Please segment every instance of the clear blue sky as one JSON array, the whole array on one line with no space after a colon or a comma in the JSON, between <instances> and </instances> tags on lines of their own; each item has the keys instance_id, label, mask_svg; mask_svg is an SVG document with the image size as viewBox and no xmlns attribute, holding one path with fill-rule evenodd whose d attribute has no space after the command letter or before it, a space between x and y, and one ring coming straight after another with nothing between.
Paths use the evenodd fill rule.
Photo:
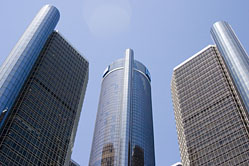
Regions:
<instances>
[{"instance_id":1,"label":"clear blue sky","mask_svg":"<svg viewBox=\"0 0 249 166\"><path fill-rule=\"evenodd\" d=\"M173 68L209 44L213 44L210 34L210 28L215 21L222 20L228 21L231 25L248 53L249 50L249 1L245 0L210 0L206 1L200 0L74 0L70 1L66 0L2 0L0 3L0 48L1 52L0 61L0 65L2 63L36 14L43 5L47 4L51 4L57 7L60 11L61 15L57 28L69 42L89 60L90 64L90 76L77 133L76 141L74 146L72 158L83 166L88 165L96 115L102 75L105 68L113 61L124 56L124 52L126 48L133 48L135 53L135 58L147 66L150 71L152 78L152 94L154 122L154 129L156 160L157 166L168 166L180 160L173 109L172 106L170 90L170 82Z\"/></svg>"}]
</instances>

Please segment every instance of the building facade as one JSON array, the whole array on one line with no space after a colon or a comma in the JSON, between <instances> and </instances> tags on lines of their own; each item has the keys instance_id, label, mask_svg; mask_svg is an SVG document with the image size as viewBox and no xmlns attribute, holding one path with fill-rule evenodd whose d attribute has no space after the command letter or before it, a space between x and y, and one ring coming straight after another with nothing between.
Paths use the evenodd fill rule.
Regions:
<instances>
[{"instance_id":1,"label":"building facade","mask_svg":"<svg viewBox=\"0 0 249 166\"><path fill-rule=\"evenodd\" d=\"M88 80L88 61L83 57L54 29L59 17L59 11L54 7L50 5L46 5L41 9L1 67L1 89L0 102L1 108L0 149L0 165L4 166L15 165L63 165L68 166L70 159L83 101Z\"/></svg>"},{"instance_id":2,"label":"building facade","mask_svg":"<svg viewBox=\"0 0 249 166\"><path fill-rule=\"evenodd\" d=\"M223 21L219 21L214 24L211 29L211 34L216 45L225 62L231 76L232 77L237 89L239 92L240 96L244 102L246 108L249 113L249 59L247 53L238 39L232 28L228 23Z\"/></svg>"},{"instance_id":3,"label":"building facade","mask_svg":"<svg viewBox=\"0 0 249 166\"><path fill-rule=\"evenodd\" d=\"M143 64L135 60L134 61L133 52L131 49L127 49L125 58L117 60L107 67L108 68L104 71L102 83L94 134L89 164L91 166L125 166L129 165L136 166L144 165L151 166L155 166L153 128L152 108L151 97L151 80L149 72Z\"/></svg>"},{"instance_id":4,"label":"building facade","mask_svg":"<svg viewBox=\"0 0 249 166\"><path fill-rule=\"evenodd\" d=\"M0 117L1 121L0 124L0 128L3 124L4 120L12 107L23 85L29 74L45 43L54 29L59 19L60 15L59 11L54 7L50 5L45 5L39 12L33 20L10 53L10 54L1 66L0 71Z\"/></svg>"},{"instance_id":5,"label":"building facade","mask_svg":"<svg viewBox=\"0 0 249 166\"><path fill-rule=\"evenodd\" d=\"M173 104L174 108L181 159L184 166L198 166L235 165L246 166L249 162L249 137L248 128L249 124L246 107L244 102L241 98L233 79L223 58L215 46L209 46L204 49L181 64L174 68L171 86Z\"/></svg>"}]
</instances>

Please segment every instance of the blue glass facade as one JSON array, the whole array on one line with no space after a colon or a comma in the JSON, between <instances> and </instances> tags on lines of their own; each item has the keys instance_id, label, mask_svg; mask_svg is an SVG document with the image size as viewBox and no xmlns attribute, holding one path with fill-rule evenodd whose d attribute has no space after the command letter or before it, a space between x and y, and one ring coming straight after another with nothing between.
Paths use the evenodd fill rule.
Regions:
<instances>
[{"instance_id":1,"label":"blue glass facade","mask_svg":"<svg viewBox=\"0 0 249 166\"><path fill-rule=\"evenodd\" d=\"M72 47L59 32L54 30L60 16L59 12L54 6L46 5L40 10L1 67L0 71L0 120L1 124L0 129L0 166L39 165L48 165L69 166L76 133L85 93L88 80L89 63L79 52Z\"/></svg>"},{"instance_id":2,"label":"blue glass facade","mask_svg":"<svg viewBox=\"0 0 249 166\"><path fill-rule=\"evenodd\" d=\"M89 66L88 61L77 52L58 32L54 31L48 39L31 70L31 71L15 101L15 102L0 131L0 166L10 166L47 165L68 166L70 161L81 110L88 80L88 72Z\"/></svg>"},{"instance_id":3,"label":"blue glass facade","mask_svg":"<svg viewBox=\"0 0 249 166\"><path fill-rule=\"evenodd\" d=\"M103 74L102 86L101 90L99 103L91 152L89 166L125 166L130 165L137 166L144 165L155 166L154 147L153 122L152 117L151 89L150 80L151 80L149 72L144 65L133 58L133 52L131 49L127 49L125 58L116 61L107 67Z\"/></svg>"},{"instance_id":4,"label":"blue glass facade","mask_svg":"<svg viewBox=\"0 0 249 166\"><path fill-rule=\"evenodd\" d=\"M58 10L54 7L50 5L45 5L39 12L28 27L5 61L2 65L0 69L0 118L0 128L3 124L3 123L7 116L9 111L12 107L18 95L34 64L42 49L48 38L53 31L59 19L60 15Z\"/></svg>"},{"instance_id":5,"label":"blue glass facade","mask_svg":"<svg viewBox=\"0 0 249 166\"><path fill-rule=\"evenodd\" d=\"M244 104L247 109L248 112L249 110L249 58L243 47L238 39L235 34L230 25L226 22L220 21L221 22L216 22L211 29L211 33L214 41L220 53L224 59L235 84L237 89L239 92Z\"/></svg>"}]
</instances>

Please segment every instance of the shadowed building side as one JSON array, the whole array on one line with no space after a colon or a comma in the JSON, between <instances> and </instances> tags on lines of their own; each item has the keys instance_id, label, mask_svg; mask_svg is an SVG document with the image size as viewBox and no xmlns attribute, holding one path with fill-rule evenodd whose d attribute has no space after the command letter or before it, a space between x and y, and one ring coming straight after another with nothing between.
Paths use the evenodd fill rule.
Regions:
<instances>
[{"instance_id":1,"label":"shadowed building side","mask_svg":"<svg viewBox=\"0 0 249 166\"><path fill-rule=\"evenodd\" d=\"M135 145L133 149L132 156L132 166L144 166L144 152L143 148L142 148L137 145Z\"/></svg>"},{"instance_id":2,"label":"shadowed building side","mask_svg":"<svg viewBox=\"0 0 249 166\"><path fill-rule=\"evenodd\" d=\"M27 78L23 77L24 85L19 84L18 77L9 82L10 86L16 85L20 86L20 91L17 90L17 95L13 100L13 106L8 108L8 112L2 120L2 126L0 129L0 166L39 165L47 165L68 166L70 160L76 132L88 80L89 62L83 57L56 31L52 30L48 37L43 45L40 40L36 40L32 46L28 47L18 60L18 64L21 63L19 67L14 61L9 61L13 56L12 52L7 59L8 63L8 67L14 65L15 71L6 77L13 77L13 73L23 74L23 71L27 72ZM41 26L44 24L50 24L46 26L52 26L55 21L59 18L52 15L45 16L45 20L40 20L40 15L44 15L44 10L56 14L58 10L50 5L46 5L41 10L31 24L41 21L41 25L36 23L39 33L36 34L38 38L43 38L52 29ZM24 35L32 36L33 31L28 28ZM41 46L43 48L36 55L30 54L33 50L38 50ZM30 62L30 71L21 67L26 65ZM51 22L46 19L56 19ZM6 99L6 96L0 96L2 99ZM2 105L6 100L0 100ZM26 58L26 61L21 61Z\"/></svg>"}]
</instances>

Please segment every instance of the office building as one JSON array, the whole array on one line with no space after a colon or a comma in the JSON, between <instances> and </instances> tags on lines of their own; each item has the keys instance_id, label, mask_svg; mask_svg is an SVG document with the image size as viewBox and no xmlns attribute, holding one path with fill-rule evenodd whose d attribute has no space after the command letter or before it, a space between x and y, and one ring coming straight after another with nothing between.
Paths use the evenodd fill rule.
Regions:
<instances>
[{"instance_id":1,"label":"office building","mask_svg":"<svg viewBox=\"0 0 249 166\"><path fill-rule=\"evenodd\" d=\"M2 66L0 71L0 116L1 120L0 133L0 166L31 165L53 165L68 166L71 156L74 141L82 105L88 80L88 61L83 57L54 29L59 19L59 11L54 7L50 5L45 5L39 12L11 52Z\"/></svg>"},{"instance_id":2,"label":"office building","mask_svg":"<svg viewBox=\"0 0 249 166\"><path fill-rule=\"evenodd\" d=\"M225 62L230 74L239 93L248 112L249 112L249 59L247 54L245 50L231 27L228 23L223 21L219 21L214 24L211 29L211 33L214 41L217 47Z\"/></svg>"},{"instance_id":3,"label":"office building","mask_svg":"<svg viewBox=\"0 0 249 166\"><path fill-rule=\"evenodd\" d=\"M4 119L0 123L0 129L6 117L13 105L30 72L44 45L49 37L49 35L53 32L56 25L59 19L60 15L58 10L54 7L48 5L43 7L36 16L26 30L20 39L10 53L10 54L1 66L0 71L0 115L0 119Z\"/></svg>"},{"instance_id":4,"label":"office building","mask_svg":"<svg viewBox=\"0 0 249 166\"><path fill-rule=\"evenodd\" d=\"M223 58L215 46L210 45L199 52L181 64L174 68L172 81L171 85L173 105L174 107L176 124L182 164L185 166L195 166L204 165L208 166L225 165L237 165L246 166L249 162L249 139L248 128L249 124L246 108L227 67L227 65Z\"/></svg>"},{"instance_id":5,"label":"office building","mask_svg":"<svg viewBox=\"0 0 249 166\"><path fill-rule=\"evenodd\" d=\"M152 107L151 98L151 78L149 72L145 66L138 61L134 60L133 52L131 49L127 49L125 58L117 60L107 67L103 75L102 83L94 134L89 164L91 166L125 166L129 165L136 166L142 166L146 165L151 166L155 165L153 129Z\"/></svg>"}]
</instances>

